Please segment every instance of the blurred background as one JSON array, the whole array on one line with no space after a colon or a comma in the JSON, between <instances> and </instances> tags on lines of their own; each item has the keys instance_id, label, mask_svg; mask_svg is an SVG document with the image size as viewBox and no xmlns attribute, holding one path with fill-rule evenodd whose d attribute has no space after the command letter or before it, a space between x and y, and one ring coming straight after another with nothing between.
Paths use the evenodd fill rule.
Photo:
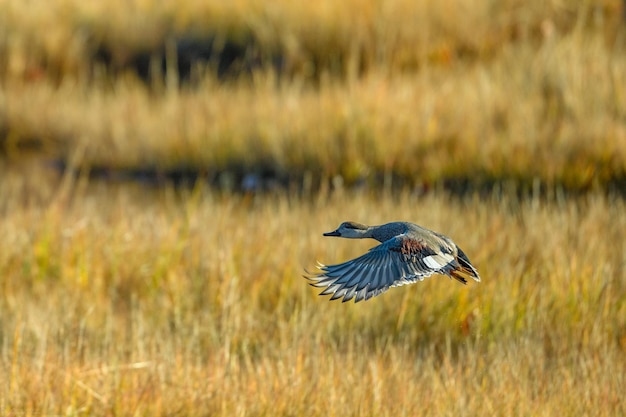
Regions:
<instances>
[{"instance_id":1,"label":"blurred background","mask_svg":"<svg viewBox=\"0 0 626 417\"><path fill-rule=\"evenodd\" d=\"M626 353L626 61L625 4L619 0L566 1L358 0L313 2L96 0L0 1L0 381L0 415L424 415L625 415ZM358 304L329 303L301 278L317 262L338 263L363 253L375 243L322 238L346 219L375 225L394 220L412 221L450 236L472 260L484 281L465 287L439 275Z\"/></svg>"}]
</instances>

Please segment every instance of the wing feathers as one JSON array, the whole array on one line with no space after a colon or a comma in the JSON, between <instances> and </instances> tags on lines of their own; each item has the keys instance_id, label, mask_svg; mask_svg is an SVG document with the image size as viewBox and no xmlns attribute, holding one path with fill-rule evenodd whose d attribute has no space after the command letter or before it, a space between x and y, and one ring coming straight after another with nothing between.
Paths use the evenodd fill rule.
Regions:
<instances>
[{"instance_id":1,"label":"wing feathers","mask_svg":"<svg viewBox=\"0 0 626 417\"><path fill-rule=\"evenodd\" d=\"M382 293L393 287L421 281L435 273L447 275L465 284L468 277L480 282L477 272L463 252L449 240L444 240L439 244L428 243L403 234L394 237L373 248L357 258L335 265L318 264L320 273L306 276L314 287L324 288L319 295L331 295L331 300L341 299L345 302L353 299L357 302L369 299Z\"/></svg>"}]
</instances>

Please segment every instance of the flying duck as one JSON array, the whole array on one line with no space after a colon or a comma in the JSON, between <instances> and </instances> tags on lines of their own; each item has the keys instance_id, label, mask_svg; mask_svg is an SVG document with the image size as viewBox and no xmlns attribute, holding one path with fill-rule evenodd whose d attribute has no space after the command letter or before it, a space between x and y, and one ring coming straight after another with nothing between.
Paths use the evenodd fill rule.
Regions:
<instances>
[{"instance_id":1,"label":"flying duck","mask_svg":"<svg viewBox=\"0 0 626 417\"><path fill-rule=\"evenodd\" d=\"M319 273L306 276L314 287L325 288L319 295L332 295L330 301L342 298L344 303L355 297L355 302L366 300L383 293L390 288L420 281L435 273L446 275L466 285L468 277L480 283L480 276L463 251L449 238L441 234L409 222L393 222L376 226L369 226L355 222L344 222L335 230L322 235L355 239L368 238L377 239L381 244L372 248L366 253L354 259L335 265L318 264Z\"/></svg>"}]
</instances>

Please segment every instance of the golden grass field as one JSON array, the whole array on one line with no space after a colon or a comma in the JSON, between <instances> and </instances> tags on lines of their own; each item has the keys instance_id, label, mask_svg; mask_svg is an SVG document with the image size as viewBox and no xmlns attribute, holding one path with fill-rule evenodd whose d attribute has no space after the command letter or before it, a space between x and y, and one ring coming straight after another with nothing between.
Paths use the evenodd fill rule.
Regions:
<instances>
[{"instance_id":1,"label":"golden grass field","mask_svg":"<svg viewBox=\"0 0 626 417\"><path fill-rule=\"evenodd\" d=\"M2 277L0 394L2 415L422 415L622 415L626 410L622 395L626 386L626 296L624 231L626 226L625 202L597 195L573 200L523 201L499 197L457 200L438 193L426 196L349 193L333 193L309 199L274 196L222 196L202 188L187 192L145 190L139 187L73 183L67 179L49 187L39 173L33 177L11 176L5 179L0 190L1 229L0 272ZM390 290L381 296L360 304L332 302L318 296L300 275L316 261L335 262L359 254L372 244L321 237L347 217L378 223L394 219L411 219L453 236L478 267L484 282L466 286L437 275L419 284Z\"/></svg>"},{"instance_id":2,"label":"golden grass field","mask_svg":"<svg viewBox=\"0 0 626 417\"><path fill-rule=\"evenodd\" d=\"M0 416L86 415L275 416L617 416L626 414L626 141L626 63L620 1L516 1L470 3L466 1L318 2L300 6L284 0L263 4L249 0L229 2L76 1L34 2L0 1ZM437 275L358 304L327 301L301 276L317 262L337 263L359 255L376 243L321 237L346 219L376 224L396 220L412 221L451 236L481 273L482 282L464 285ZM250 76L224 82L208 70L197 83L185 85L169 73L163 82L146 83L128 71L93 64L93 47L106 44L119 64L136 51L190 31L238 38L253 33L262 47L285 54L287 69L256 68ZM288 178L287 186L245 193L214 186L210 177L234 170L238 176L267 170ZM131 176L94 178L91 169L155 169L155 175L181 165L205 174L194 185L178 187L168 179L152 182ZM468 184L460 196L446 187L454 179ZM379 178L402 179L393 188Z\"/></svg>"},{"instance_id":3,"label":"golden grass field","mask_svg":"<svg viewBox=\"0 0 626 417\"><path fill-rule=\"evenodd\" d=\"M1 15L0 50L7 57L0 65L3 81L0 96L0 113L9 149L35 141L49 154L69 159L77 158L85 166L101 165L126 168L139 166L186 167L203 170L268 170L298 180L311 173L323 179L340 175L347 184L373 181L386 175L412 185L433 184L442 178L486 184L508 179L528 189L535 180L576 190L612 188L626 183L626 59L619 1L559 2L509 0L471 8L466 0L376 2L319 2L316 6L296 7L285 1L264 7L250 0L229 3L186 0L183 7L173 2L114 2L64 0L57 2L40 2L36 13L16 0L1 2L9 12ZM163 85L151 88L125 72L108 75L101 65L93 65L93 49L104 44L116 62L126 62L131 52L168 38L162 33L202 32L200 22L222 36L236 36L236 30L254 34L262 48L282 51L288 70L259 69L252 78L221 83L210 76L202 77L197 88L178 88L174 73Z\"/></svg>"}]
</instances>

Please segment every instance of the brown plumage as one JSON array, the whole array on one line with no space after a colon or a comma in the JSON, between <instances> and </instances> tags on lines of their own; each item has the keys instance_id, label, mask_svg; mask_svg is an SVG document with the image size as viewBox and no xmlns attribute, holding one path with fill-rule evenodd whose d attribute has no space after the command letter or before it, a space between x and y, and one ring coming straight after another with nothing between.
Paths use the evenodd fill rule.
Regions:
<instances>
[{"instance_id":1,"label":"brown plumage","mask_svg":"<svg viewBox=\"0 0 626 417\"><path fill-rule=\"evenodd\" d=\"M333 232L324 233L324 236L332 236L348 238L373 238L382 243L372 248L366 253L352 260L336 265L319 265L320 273L307 276L313 286L325 289L319 295L332 295L331 300L342 298L344 303L355 297L355 302L368 299L384 292L391 287L417 282L435 273L446 275L464 284L471 278L480 283L480 276L465 254L450 238L438 233L409 222L393 222L378 226L369 226L354 222L344 222Z\"/></svg>"}]
</instances>

